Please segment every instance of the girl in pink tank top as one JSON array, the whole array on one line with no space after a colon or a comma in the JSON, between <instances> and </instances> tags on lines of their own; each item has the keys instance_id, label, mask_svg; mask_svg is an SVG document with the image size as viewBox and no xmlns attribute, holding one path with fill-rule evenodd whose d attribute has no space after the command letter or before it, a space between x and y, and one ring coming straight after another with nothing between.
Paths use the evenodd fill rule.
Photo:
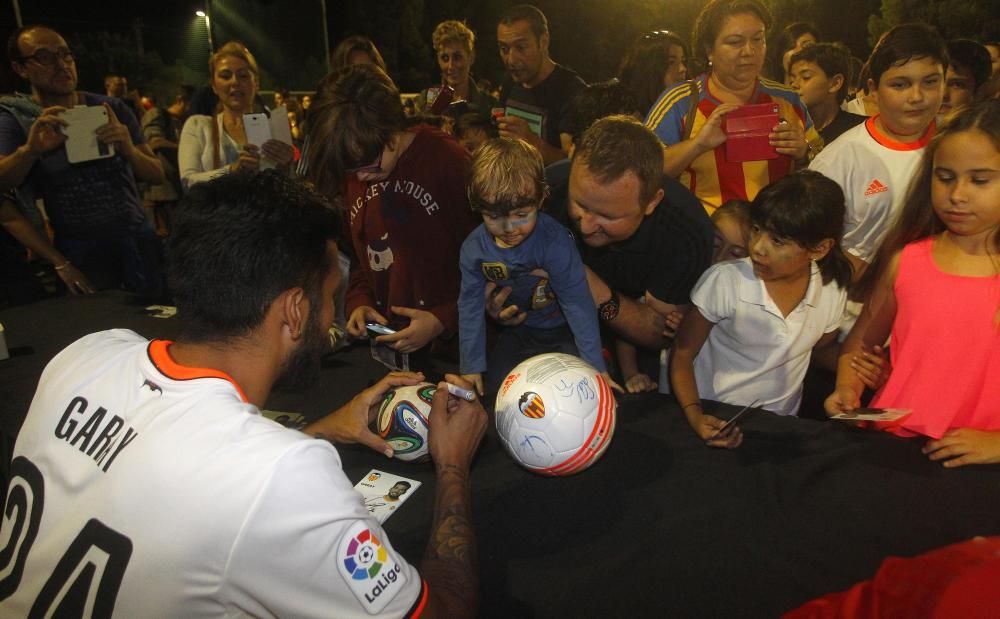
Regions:
<instances>
[{"instance_id":1,"label":"girl in pink tank top","mask_svg":"<svg viewBox=\"0 0 1000 619\"><path fill-rule=\"evenodd\" d=\"M897 221L855 291L867 304L843 346L838 363L837 388L824 404L829 415L857 408L864 383L851 364L866 348L882 344L891 335L892 372L873 400L871 406L912 409L912 413L887 429L903 436L923 435L930 437L923 452L946 467L1000 462L1000 99L971 105L954 114L929 145L919 173Z\"/></svg>"}]
</instances>

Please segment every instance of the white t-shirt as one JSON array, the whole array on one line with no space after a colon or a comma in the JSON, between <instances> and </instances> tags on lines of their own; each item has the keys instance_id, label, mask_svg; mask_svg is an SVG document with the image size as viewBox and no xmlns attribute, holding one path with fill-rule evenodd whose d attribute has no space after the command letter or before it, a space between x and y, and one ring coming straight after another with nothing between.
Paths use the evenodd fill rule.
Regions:
<instances>
[{"instance_id":1,"label":"white t-shirt","mask_svg":"<svg viewBox=\"0 0 1000 619\"><path fill-rule=\"evenodd\" d=\"M878 131L875 121L875 116L845 132L819 153L808 167L836 181L844 191L846 203L845 229L842 244L844 250L870 264L888 229L897 216L918 167L926 145L935 132L933 122L920 140L910 143L897 142Z\"/></svg>"},{"instance_id":2,"label":"white t-shirt","mask_svg":"<svg viewBox=\"0 0 1000 619\"><path fill-rule=\"evenodd\" d=\"M818 267L814 264L805 297L785 318L766 290L764 282L754 274L750 258L716 263L705 272L692 292L692 302L706 319L715 324L693 363L697 385L701 398L743 406L758 399L758 406L782 415L796 415L801 401L802 385L813 348L823 335L839 328L847 292L832 281L824 286Z\"/></svg>"},{"instance_id":3,"label":"white t-shirt","mask_svg":"<svg viewBox=\"0 0 1000 619\"><path fill-rule=\"evenodd\" d=\"M94 616L224 617L341 617L402 616L420 606L426 592L419 573L398 556L344 474L336 448L263 418L226 374L176 365L167 354L167 341L148 342L129 330L115 330L88 335L58 354L46 368L16 444L10 489L0 532L0 548L16 547L8 564L0 566L0 580L14 592L0 601L0 617L27 616L33 604L44 610L64 605L77 609L86 595ZM96 569L91 579L78 568L89 565Z\"/></svg>"}]
</instances>

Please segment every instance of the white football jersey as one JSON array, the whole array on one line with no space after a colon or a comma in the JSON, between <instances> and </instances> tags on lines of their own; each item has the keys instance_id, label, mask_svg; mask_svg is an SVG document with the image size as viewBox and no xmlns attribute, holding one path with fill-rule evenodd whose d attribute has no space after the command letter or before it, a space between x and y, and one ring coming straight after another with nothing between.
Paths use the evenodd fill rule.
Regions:
<instances>
[{"instance_id":1,"label":"white football jersey","mask_svg":"<svg viewBox=\"0 0 1000 619\"><path fill-rule=\"evenodd\" d=\"M16 444L10 484L0 532L0 617L48 616L59 610L86 617L240 617L397 617L422 611L427 589L418 572L397 554L344 474L336 448L263 418L231 379L220 372L179 366L167 355L168 341L147 341L129 330L113 330L86 336L57 355L46 367Z\"/></svg>"},{"instance_id":2,"label":"white football jersey","mask_svg":"<svg viewBox=\"0 0 1000 619\"><path fill-rule=\"evenodd\" d=\"M934 134L935 126L931 125L919 141L908 143L899 143L881 133L877 127L874 116L845 132L819 153L809 167L836 181L845 193L846 207L845 227L842 243L843 249L870 264L886 233L898 214L920 162L926 145Z\"/></svg>"}]
</instances>

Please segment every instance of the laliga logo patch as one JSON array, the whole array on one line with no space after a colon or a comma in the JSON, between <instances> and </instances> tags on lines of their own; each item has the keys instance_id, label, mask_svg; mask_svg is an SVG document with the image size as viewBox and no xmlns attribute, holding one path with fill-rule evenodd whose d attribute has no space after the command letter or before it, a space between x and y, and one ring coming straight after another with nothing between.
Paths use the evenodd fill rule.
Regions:
<instances>
[{"instance_id":1,"label":"laliga logo patch","mask_svg":"<svg viewBox=\"0 0 1000 619\"><path fill-rule=\"evenodd\" d=\"M360 521L353 524L341 542L340 551L340 573L357 599L363 604L369 613L376 613L382 610L401 589L407 578L399 564L367 526Z\"/></svg>"},{"instance_id":2,"label":"laliga logo patch","mask_svg":"<svg viewBox=\"0 0 1000 619\"><path fill-rule=\"evenodd\" d=\"M539 419L545 416L545 408L544 403L540 396L533 392L527 392L522 394L518 402L518 406L521 413L530 418Z\"/></svg>"},{"instance_id":3,"label":"laliga logo patch","mask_svg":"<svg viewBox=\"0 0 1000 619\"><path fill-rule=\"evenodd\" d=\"M519 378L520 374L518 373L511 373L504 381L501 390L501 395L506 395L507 392L512 384Z\"/></svg>"},{"instance_id":4,"label":"laliga logo patch","mask_svg":"<svg viewBox=\"0 0 1000 619\"><path fill-rule=\"evenodd\" d=\"M350 540L343 562L345 569L349 572L354 580L363 580L373 578L378 574L387 558L387 552L376 537L367 529L366 529Z\"/></svg>"}]
</instances>

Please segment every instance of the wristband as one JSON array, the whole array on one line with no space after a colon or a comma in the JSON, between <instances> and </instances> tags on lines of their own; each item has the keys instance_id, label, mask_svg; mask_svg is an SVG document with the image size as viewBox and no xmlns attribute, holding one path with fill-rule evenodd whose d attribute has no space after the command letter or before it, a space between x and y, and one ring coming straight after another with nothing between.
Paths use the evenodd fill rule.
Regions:
<instances>
[{"instance_id":1,"label":"wristband","mask_svg":"<svg viewBox=\"0 0 1000 619\"><path fill-rule=\"evenodd\" d=\"M685 410L688 408L692 406L698 406L703 408L701 402L694 402L683 406L681 410Z\"/></svg>"}]
</instances>

